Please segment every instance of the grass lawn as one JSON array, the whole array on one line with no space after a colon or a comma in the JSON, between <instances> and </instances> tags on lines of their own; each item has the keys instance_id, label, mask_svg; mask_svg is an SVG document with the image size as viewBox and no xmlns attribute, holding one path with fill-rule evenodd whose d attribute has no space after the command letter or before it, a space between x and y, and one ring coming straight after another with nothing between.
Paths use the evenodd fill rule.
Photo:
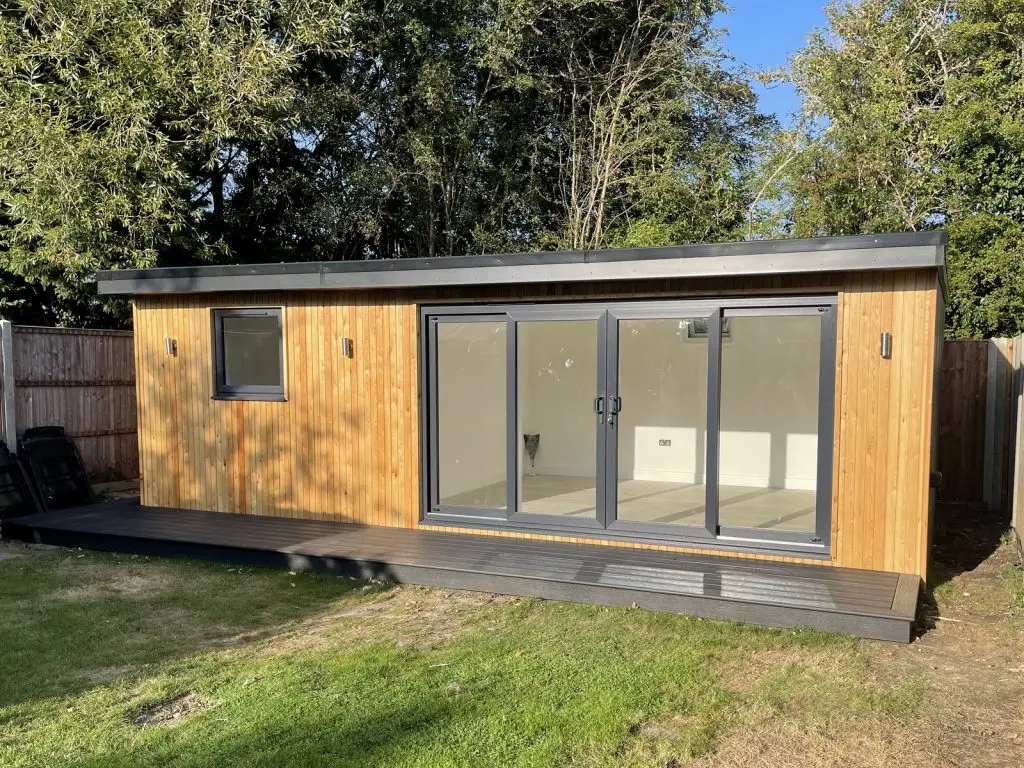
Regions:
<instances>
[{"instance_id":1,"label":"grass lawn","mask_svg":"<svg viewBox=\"0 0 1024 768\"><path fill-rule=\"evenodd\" d=\"M636 610L612 609L407 586L370 585L336 578L6 544L0 555L0 766L529 766L838 765L945 765L923 723L944 717L927 664L908 663L911 649L814 633L763 629Z\"/></svg>"}]
</instances>

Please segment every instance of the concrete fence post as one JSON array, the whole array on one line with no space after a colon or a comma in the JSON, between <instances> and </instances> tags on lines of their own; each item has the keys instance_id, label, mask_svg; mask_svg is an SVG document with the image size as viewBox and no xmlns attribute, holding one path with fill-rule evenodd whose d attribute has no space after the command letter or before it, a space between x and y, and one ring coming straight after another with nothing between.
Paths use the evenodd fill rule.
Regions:
<instances>
[{"instance_id":1,"label":"concrete fence post","mask_svg":"<svg viewBox=\"0 0 1024 768\"><path fill-rule=\"evenodd\" d=\"M0 436L6 443L8 448L12 454L16 452L17 444L17 439L15 417L15 379L13 355L13 335L12 324L6 320L0 320L0 417L2 421L0 425Z\"/></svg>"}]
</instances>

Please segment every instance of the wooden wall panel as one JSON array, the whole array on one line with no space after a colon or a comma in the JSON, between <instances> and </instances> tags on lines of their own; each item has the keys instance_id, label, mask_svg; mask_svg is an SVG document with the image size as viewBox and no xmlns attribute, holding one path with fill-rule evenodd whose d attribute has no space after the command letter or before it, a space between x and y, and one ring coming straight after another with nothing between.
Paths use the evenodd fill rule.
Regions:
<instances>
[{"instance_id":1,"label":"wooden wall panel","mask_svg":"<svg viewBox=\"0 0 1024 768\"><path fill-rule=\"evenodd\" d=\"M419 304L523 300L661 298L700 295L833 292L839 294L833 499L833 560L808 562L925 574L928 496L937 283L934 271L844 275L574 285L498 287L470 290L139 296L135 306L143 499L145 504L252 514L315 518L404 527L418 526L420 482L418 320ZM212 400L211 308L231 306L284 306L287 403ZM893 359L880 359L878 338L885 329L894 334ZM584 538L511 532L487 533L568 542ZM607 545L701 552L692 548L600 541ZM733 553L729 556L798 562L801 558ZM341 356L341 339L354 340L354 358ZM164 338L178 339L178 356L166 355Z\"/></svg>"},{"instance_id":2,"label":"wooden wall panel","mask_svg":"<svg viewBox=\"0 0 1024 768\"><path fill-rule=\"evenodd\" d=\"M833 511L834 526L833 563L843 566L913 573L926 577L931 455L933 375L935 360L937 282L934 273L924 271L873 275L852 278L840 297L843 306L840 405L835 453L838 486ZM892 359L885 360L880 357L880 335L884 330L893 333Z\"/></svg>"},{"instance_id":3,"label":"wooden wall panel","mask_svg":"<svg viewBox=\"0 0 1024 768\"><path fill-rule=\"evenodd\" d=\"M418 514L418 473L418 433L416 336L417 306L380 294L351 295L323 293L236 297L225 300L201 296L137 299L134 318L141 335L136 350L139 367L147 373L138 379L140 442L143 458L143 500L145 504L252 514L321 518L403 526L415 525ZM213 400L211 308L230 306L283 306L286 342L286 402ZM357 352L352 360L341 356L340 339L354 337ZM164 338L177 340L177 356L166 355Z\"/></svg>"}]
</instances>

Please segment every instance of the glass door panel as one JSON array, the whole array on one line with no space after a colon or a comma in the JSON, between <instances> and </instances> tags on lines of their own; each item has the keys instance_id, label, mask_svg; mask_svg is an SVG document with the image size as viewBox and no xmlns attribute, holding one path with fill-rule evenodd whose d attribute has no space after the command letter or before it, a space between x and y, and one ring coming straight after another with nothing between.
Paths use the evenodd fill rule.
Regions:
<instances>
[{"instance_id":1,"label":"glass door panel","mask_svg":"<svg viewBox=\"0 0 1024 768\"><path fill-rule=\"evenodd\" d=\"M592 526L598 515L597 450L597 417L595 410L598 387L598 321L594 319L574 320L521 320L516 323L517 379L518 511L522 514L556 516L566 523L589 521Z\"/></svg>"},{"instance_id":2,"label":"glass door panel","mask_svg":"<svg viewBox=\"0 0 1024 768\"><path fill-rule=\"evenodd\" d=\"M750 315L732 315L727 312L722 324L721 343L718 522L721 529L752 529L766 535L815 534L816 524L819 457L819 410L821 369L822 321L819 313Z\"/></svg>"},{"instance_id":3,"label":"glass door panel","mask_svg":"<svg viewBox=\"0 0 1024 768\"><path fill-rule=\"evenodd\" d=\"M507 508L506 415L507 324L504 319L461 322L439 322L436 327L436 450L438 497L440 505L481 509L503 509Z\"/></svg>"},{"instance_id":4,"label":"glass door panel","mask_svg":"<svg viewBox=\"0 0 1024 768\"><path fill-rule=\"evenodd\" d=\"M618 319L617 392L614 441L617 451L613 496L617 501L616 519L621 523L684 526L704 529L706 517L705 485L708 376L708 320L704 317L689 318Z\"/></svg>"}]
</instances>

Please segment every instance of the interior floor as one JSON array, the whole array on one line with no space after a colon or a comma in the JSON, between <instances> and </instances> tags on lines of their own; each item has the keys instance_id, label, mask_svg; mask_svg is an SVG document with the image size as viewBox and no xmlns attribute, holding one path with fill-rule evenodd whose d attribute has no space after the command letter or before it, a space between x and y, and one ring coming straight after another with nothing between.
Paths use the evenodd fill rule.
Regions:
<instances>
[{"instance_id":1,"label":"interior floor","mask_svg":"<svg viewBox=\"0 0 1024 768\"><path fill-rule=\"evenodd\" d=\"M721 486L719 492L719 517L721 526L797 532L813 532L815 528L815 491L735 486ZM699 526L704 524L705 504L705 485L654 481L622 480L618 482L618 519L626 521ZM527 513L581 518L596 515L596 481L590 478L539 474L522 476L522 512ZM443 505L491 508L503 508L506 500L506 484L501 482L442 498Z\"/></svg>"}]
</instances>

